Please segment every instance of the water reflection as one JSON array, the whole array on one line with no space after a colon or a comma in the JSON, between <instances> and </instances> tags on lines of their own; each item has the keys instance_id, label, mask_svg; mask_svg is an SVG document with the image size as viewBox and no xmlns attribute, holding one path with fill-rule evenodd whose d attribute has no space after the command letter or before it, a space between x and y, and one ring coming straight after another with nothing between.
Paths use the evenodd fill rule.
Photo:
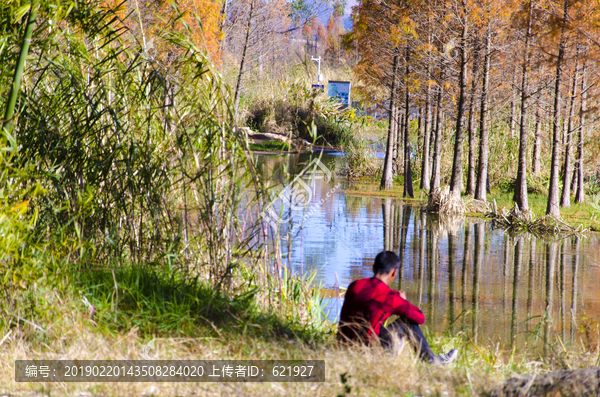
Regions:
<instances>
[{"instance_id":1,"label":"water reflection","mask_svg":"<svg viewBox=\"0 0 600 397\"><path fill-rule=\"evenodd\" d=\"M511 331L511 345L514 344L517 333L517 324L518 302L519 285L520 277L520 271L523 259L523 251L524 237L521 236L517 238L516 248L514 255L514 271L512 299Z\"/></svg>"},{"instance_id":2,"label":"water reflection","mask_svg":"<svg viewBox=\"0 0 600 397\"><path fill-rule=\"evenodd\" d=\"M546 320L544 330L544 336L545 340L548 340L550 333L550 326L552 322L553 312L554 295L555 273L557 250L557 243L552 241L547 247L547 268L546 275L547 273L546 282L546 311L545 309ZM548 347L546 343L543 347L546 351Z\"/></svg>"},{"instance_id":3,"label":"water reflection","mask_svg":"<svg viewBox=\"0 0 600 397\"><path fill-rule=\"evenodd\" d=\"M597 287L600 277L600 240L596 233L583 238L572 237L550 240L540 240L531 235L513 236L483 220L460 217L440 217L398 200L373 198L366 195L349 195L344 192L345 181L338 178L334 183L342 182L342 188L324 201L305 219L301 216L307 210L293 210L289 222L301 224L290 241L282 243L282 250L289 254L289 265L294 272L317 271L317 280L325 287L346 286L354 280L372 275L372 264L377 253L385 249L397 252L402 261L397 287L406 291L409 299L425 312L427 325L434 333L467 332L475 343L499 343L505 347L523 343L534 334L548 338L559 336L565 341L578 339L577 323L582 313L597 318L600 313L600 297ZM299 172L306 158L302 156L264 156L259 160L269 174L282 178L282 164L292 173ZM313 202L321 201L330 190L332 185L317 181L313 185ZM340 302L331 299L329 318L334 322L339 314ZM341 164L339 156L325 155L322 161L326 164Z\"/></svg>"},{"instance_id":4,"label":"water reflection","mask_svg":"<svg viewBox=\"0 0 600 397\"><path fill-rule=\"evenodd\" d=\"M577 297L578 287L577 283L579 268L579 263L580 237L573 237L574 242L573 246L574 252L573 268L572 273L572 285L571 308L571 322L575 325L571 327L571 339L575 338L576 321L577 309Z\"/></svg>"},{"instance_id":5,"label":"water reflection","mask_svg":"<svg viewBox=\"0 0 600 397\"><path fill-rule=\"evenodd\" d=\"M480 289L481 271L484 259L485 243L485 226L482 222L475 225L475 230L474 255L475 257L473 274L472 301L472 310L471 314L472 318L472 328L473 338L476 343L478 342L478 326L479 322L478 320L479 314Z\"/></svg>"}]
</instances>

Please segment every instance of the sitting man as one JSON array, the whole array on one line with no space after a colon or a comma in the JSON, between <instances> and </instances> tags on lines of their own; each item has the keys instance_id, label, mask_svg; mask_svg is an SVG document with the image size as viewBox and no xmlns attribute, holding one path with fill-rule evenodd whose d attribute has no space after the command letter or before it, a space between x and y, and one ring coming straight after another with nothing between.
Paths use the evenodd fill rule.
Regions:
<instances>
[{"instance_id":1,"label":"sitting man","mask_svg":"<svg viewBox=\"0 0 600 397\"><path fill-rule=\"evenodd\" d=\"M373 337L378 338L384 347L391 347L394 334L401 339L406 336L422 360L430 363L447 364L455 360L459 350L453 349L448 354L434 355L418 324L424 324L425 318L420 309L406 300L406 294L402 291L392 290L389 286L396 278L400 262L399 258L394 252L385 251L378 254L373 267L374 277L358 280L351 283L346 293L340 317L338 332L338 339L344 341L354 341L369 343ZM383 323L392 315L400 316L397 320L386 327Z\"/></svg>"}]
</instances>

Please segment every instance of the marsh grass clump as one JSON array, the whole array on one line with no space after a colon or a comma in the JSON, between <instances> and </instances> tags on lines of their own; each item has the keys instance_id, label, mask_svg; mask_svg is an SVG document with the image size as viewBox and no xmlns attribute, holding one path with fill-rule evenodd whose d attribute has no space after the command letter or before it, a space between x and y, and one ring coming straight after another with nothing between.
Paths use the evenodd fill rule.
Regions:
<instances>
[{"instance_id":1,"label":"marsh grass clump","mask_svg":"<svg viewBox=\"0 0 600 397\"><path fill-rule=\"evenodd\" d=\"M439 188L435 190L429 195L429 198L427 206L427 210L430 211L434 212L438 212L441 200L444 193L442 189L440 188Z\"/></svg>"},{"instance_id":2,"label":"marsh grass clump","mask_svg":"<svg viewBox=\"0 0 600 397\"><path fill-rule=\"evenodd\" d=\"M466 214L466 206L459 193L450 192L449 187L437 188L429 197L427 208L428 211L437 212L441 214L456 215L462 215Z\"/></svg>"},{"instance_id":3,"label":"marsh grass clump","mask_svg":"<svg viewBox=\"0 0 600 397\"><path fill-rule=\"evenodd\" d=\"M97 310L93 319L100 328L112 332L123 332L135 328L142 337L216 337L224 334L267 335L273 338L292 338L307 343L326 335L328 331L323 328L322 304L317 290L309 280L284 276L281 281L274 277L269 278L267 287L247 280L245 275L234 280L238 284L232 293L216 290L200 278L192 276L186 269L179 266L162 267L149 265L136 267L123 267L114 272L100 270L80 272L74 281L74 288ZM278 300L269 305L266 295L272 293L271 300ZM279 308L274 312L268 308ZM323 330L322 335L316 329Z\"/></svg>"},{"instance_id":4,"label":"marsh grass clump","mask_svg":"<svg viewBox=\"0 0 600 397\"><path fill-rule=\"evenodd\" d=\"M382 161L376 157L373 149L369 142L362 138L359 139L344 146L344 153L345 167L341 172L341 174L350 178L355 178L368 177L373 178L381 175L382 166Z\"/></svg>"},{"instance_id":5,"label":"marsh grass clump","mask_svg":"<svg viewBox=\"0 0 600 397\"><path fill-rule=\"evenodd\" d=\"M499 210L495 202L491 207L491 211L487 213L486 217L491 218L494 224L498 226L516 231L526 231L540 235L545 235L582 233L586 230L582 227L574 227L566 223L562 220L547 215L539 217L535 215L532 211L522 211L515 205L511 211L504 207Z\"/></svg>"}]
</instances>

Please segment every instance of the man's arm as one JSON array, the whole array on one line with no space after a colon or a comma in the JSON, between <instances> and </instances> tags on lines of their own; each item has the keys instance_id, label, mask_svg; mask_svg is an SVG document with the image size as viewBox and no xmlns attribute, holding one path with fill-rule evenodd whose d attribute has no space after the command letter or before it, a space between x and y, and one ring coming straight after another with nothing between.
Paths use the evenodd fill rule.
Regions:
<instances>
[{"instance_id":1,"label":"man's arm","mask_svg":"<svg viewBox=\"0 0 600 397\"><path fill-rule=\"evenodd\" d=\"M415 322L418 324L423 324L425 320L425 316L419 308L411 304L406 298L406 294L403 290L396 293L398 294L394 294L394 302L392 314L394 314Z\"/></svg>"}]
</instances>

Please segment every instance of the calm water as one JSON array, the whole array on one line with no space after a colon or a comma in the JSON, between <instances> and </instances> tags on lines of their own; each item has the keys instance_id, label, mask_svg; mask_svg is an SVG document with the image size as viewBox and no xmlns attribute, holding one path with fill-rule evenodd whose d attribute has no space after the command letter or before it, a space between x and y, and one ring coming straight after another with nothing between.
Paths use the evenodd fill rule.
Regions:
<instances>
[{"instance_id":1,"label":"calm water","mask_svg":"<svg viewBox=\"0 0 600 397\"><path fill-rule=\"evenodd\" d=\"M383 249L395 251L401 258L400 274L396 288L405 290L410 301L421 308L426 316L426 324L435 334L465 332L479 343L499 343L505 347L531 339L534 333L561 336L566 342L578 336L576 322L580 323L582 315L598 320L600 316L600 241L598 234L590 234L583 238L538 239L531 235L514 236L479 219L459 217L450 218L424 212L417 206L406 204L400 199L384 199L344 194L347 181L339 176L331 179L318 173L316 178L310 179L304 174L303 184L293 179L287 183L288 189L281 197L288 197L288 201L281 200L273 207L286 214L281 229L290 233L290 242L281 241L284 252L289 248L289 265L298 274L316 271L318 283L327 288L347 287L353 280L371 276L374 257ZM262 155L259 159L262 174L274 180L284 181L284 169L297 176L312 159L304 155ZM324 154L320 161L330 168L343 166L343 158L336 154ZM341 299L331 298L328 303L328 317L336 322L341 306ZM541 322L547 312L550 321Z\"/></svg>"}]
</instances>

